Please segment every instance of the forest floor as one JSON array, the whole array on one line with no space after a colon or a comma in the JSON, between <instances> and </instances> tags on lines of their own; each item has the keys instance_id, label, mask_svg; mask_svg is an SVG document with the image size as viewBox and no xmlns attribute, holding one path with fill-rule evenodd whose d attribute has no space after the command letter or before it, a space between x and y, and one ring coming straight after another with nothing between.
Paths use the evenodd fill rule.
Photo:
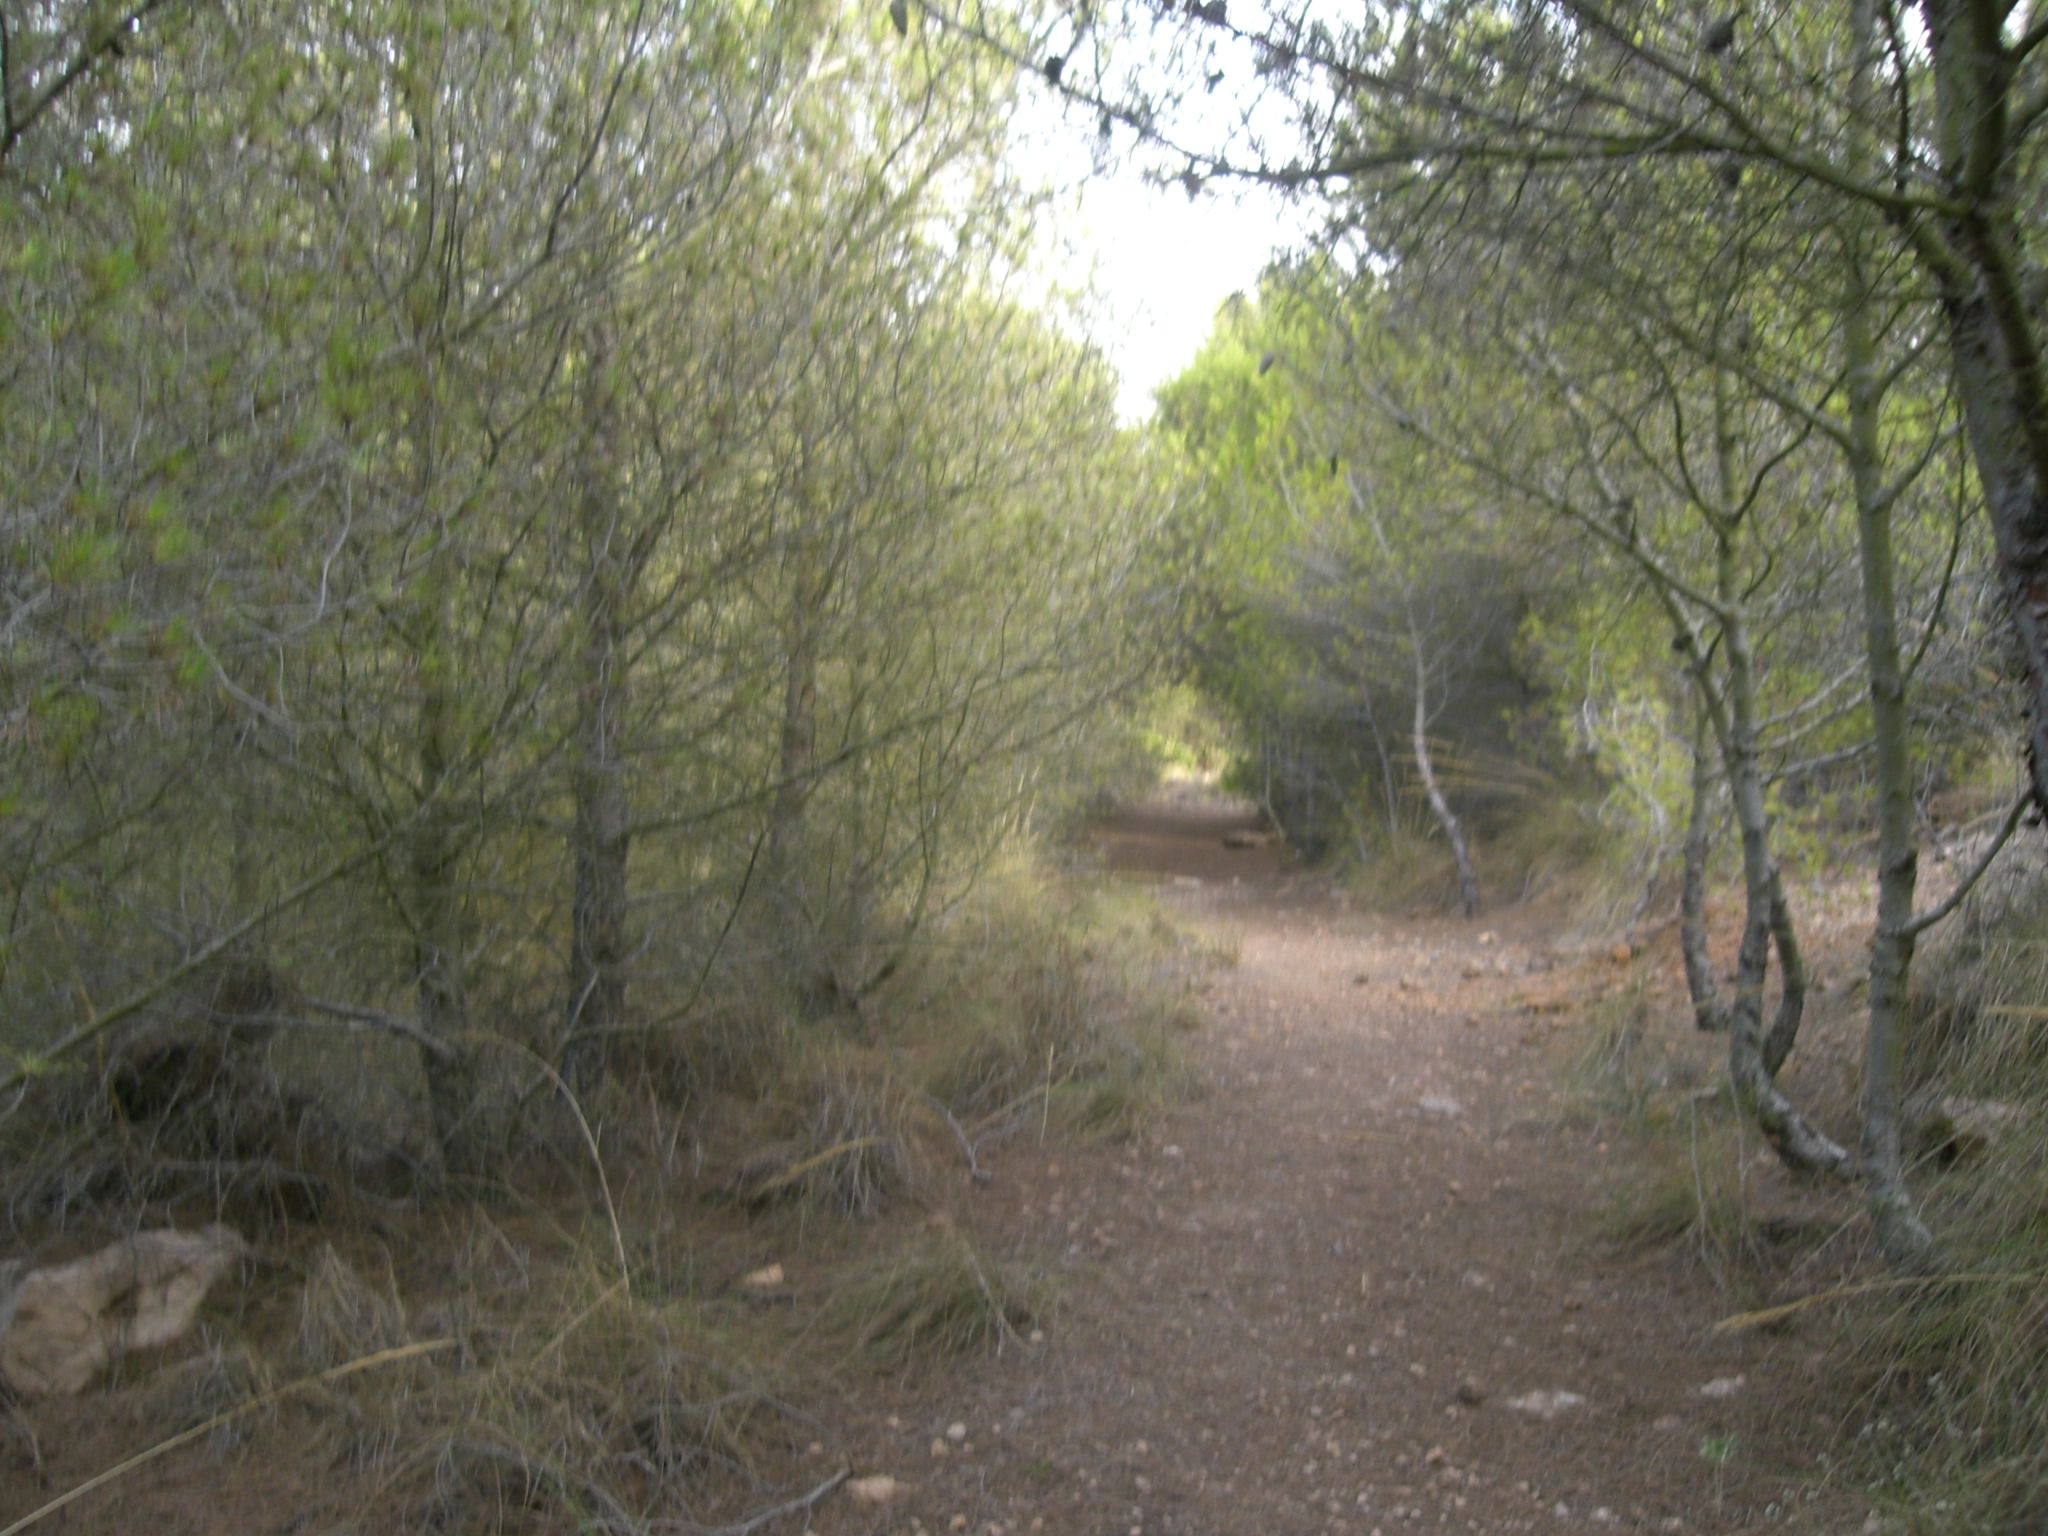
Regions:
<instances>
[{"instance_id":1,"label":"forest floor","mask_svg":"<svg viewBox=\"0 0 2048 1536\"><path fill-rule=\"evenodd\" d=\"M1822 1290L1856 1259L1848 1197L1800 1189L1748 1145L1745 1218L1752 1230L1795 1234L1793 1256L1765 1279L1720 1276L1682 1241L1617 1243L1605 1213L1632 1174L1626 1121L1587 1112L1571 1066L1599 1009L1633 1005L1712 1089L1716 1044L1689 1029L1668 932L1648 946L1565 944L1561 917L1539 903L1498 908L1474 920L1365 914L1266 840L1244 807L1190 790L1133 808L1095 831L1096 852L1116 876L1156 884L1164 908L1222 958L1201 980L1207 1024L1188 1037L1195 1091L1133 1140L1080 1144L1029 1127L987 1154L988 1182L961 1187L951 1215L988 1251L1046 1278L1051 1299L1034 1326L985 1357L885 1374L823 1355L806 1291L830 1286L834 1249L891 1244L890 1230L774 1230L661 1199L703 1266L741 1273L782 1243L795 1305L780 1310L792 1357L812 1360L797 1391L805 1426L749 1507L829 1483L836 1470L895 1479L895 1497L871 1505L837 1492L753 1530L845 1536L953 1532L995 1536L1390 1536L1411 1532L1863 1532L1870 1509L1827 1465L1851 1430L1825 1316L1765 1331L1713 1332L1715 1321L1765 1300ZM377 1488L363 1427L335 1438L357 1409L309 1402L249 1424L248 1438L185 1447L44 1523L54 1531L362 1531ZM31 1480L27 1445L0 1442L0 1523L162 1437L167 1424L146 1383L40 1408L42 1473ZM441 1259L427 1232L388 1240L413 1316L430 1321ZM1846 1003L1855 925L1814 922L1813 969L1823 991ZM1854 1066L1821 1050L1799 1068L1811 1102L1817 1072L1840 1094ZM282 1279L274 1303L245 1299L245 1317L286 1312Z\"/></svg>"},{"instance_id":2,"label":"forest floor","mask_svg":"<svg viewBox=\"0 0 2048 1536\"><path fill-rule=\"evenodd\" d=\"M1055 1260L1062 1301L1043 1338L964 1371L860 1397L852 1463L916 1485L892 1519L823 1509L819 1531L933 1530L1074 1536L1394 1536L1395 1532L1863 1531L1868 1507L1825 1476L1826 1449L1839 1433L1823 1332L1711 1333L1741 1302L1674 1249L1624 1251L1599 1236L1612 1152L1599 1123L1572 1114L1558 1037L1587 1003L1621 986L1641 953L1556 951L1554 913L1510 908L1470 921L1357 914L1276 847L1230 848L1224 837L1256 823L1241 807L1194 796L1137 807L1097 832L1109 868L1160 883L1164 904L1238 957L1211 977L1200 1093L1133 1145L1005 1150L976 1227ZM1782 1207L1787 1231L1833 1219L1788 1182L1761 1174L1757 1200ZM1679 1030L1686 1015L1673 1005L1658 1027Z\"/></svg>"}]
</instances>

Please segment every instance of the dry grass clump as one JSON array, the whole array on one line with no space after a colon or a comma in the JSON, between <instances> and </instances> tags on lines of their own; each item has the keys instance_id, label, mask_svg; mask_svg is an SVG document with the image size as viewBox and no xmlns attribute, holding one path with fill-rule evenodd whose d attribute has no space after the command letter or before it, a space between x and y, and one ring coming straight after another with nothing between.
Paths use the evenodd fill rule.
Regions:
<instances>
[{"instance_id":1,"label":"dry grass clump","mask_svg":"<svg viewBox=\"0 0 2048 1536\"><path fill-rule=\"evenodd\" d=\"M1655 1137L1678 1131L1691 1132L1691 1117L1711 1101L1715 1113L1724 1115L1730 1106L1725 1094L1714 1096L1710 1086L1718 1082L1726 1088L1720 1061L1726 1046L1719 1037L1704 1037L1670 999L1661 997L1643 975L1636 974L1620 989L1590 1002L1563 1037L1562 1072L1569 1118L1628 1136Z\"/></svg>"},{"instance_id":2,"label":"dry grass clump","mask_svg":"<svg viewBox=\"0 0 2048 1536\"><path fill-rule=\"evenodd\" d=\"M829 1041L802 1054L788 1091L802 1120L793 1161L753 1194L782 1190L856 1219L876 1215L913 1180L913 1098L884 1053Z\"/></svg>"},{"instance_id":3,"label":"dry grass clump","mask_svg":"<svg viewBox=\"0 0 2048 1536\"><path fill-rule=\"evenodd\" d=\"M2048 1529L2048 1032L2048 870L2038 848L2029 850L1967 902L1954 931L1933 946L1915 973L1923 1027L1932 1037L1916 1063L1924 1095L1940 1094L1975 1116L1983 1132L1956 1158L1954 1143L1932 1147L1916 1178L1925 1211L1950 1261L1946 1280L1862 1297L1844 1314L1844 1329L1872 1381L1875 1412L1859 1443L1867 1471L1893 1505L1898 1528L1916 1535L1965 1530L2016 1536Z\"/></svg>"},{"instance_id":4,"label":"dry grass clump","mask_svg":"<svg viewBox=\"0 0 2048 1536\"><path fill-rule=\"evenodd\" d=\"M831 1308L839 1329L872 1359L896 1367L966 1355L998 1347L1031 1327L1043 1311L1042 1286L997 1260L952 1223L940 1221L928 1226L893 1256L876 1263L849 1283Z\"/></svg>"},{"instance_id":5,"label":"dry grass clump","mask_svg":"<svg viewBox=\"0 0 2048 1536\"><path fill-rule=\"evenodd\" d=\"M365 1377L329 1402L353 1432L347 1461L374 1474L381 1489L375 1512L393 1529L563 1533L595 1529L634 1533L696 1525L705 1509L755 1503L767 1465L793 1455L796 1420L751 1360L765 1355L758 1342L728 1331L715 1306L696 1299L651 1301L587 1242L550 1261L524 1254L532 1286L507 1298L492 1289L503 1267L495 1252L511 1240L494 1227L492 1239L466 1250L483 1263L460 1301L419 1322L421 1331L448 1326L447 1310L465 1315L461 1348L439 1357L440 1367L406 1376ZM320 1291L361 1295L345 1282Z\"/></svg>"},{"instance_id":6,"label":"dry grass clump","mask_svg":"<svg viewBox=\"0 0 2048 1536\"><path fill-rule=\"evenodd\" d=\"M1952 1279L1863 1298L1845 1315L1844 1328L1871 1381L1875 1414L1859 1440L1867 1472L1896 1504L1904 1530L1915 1533L1966 1531L2017 1535L2048 1529L2048 1146L2036 1130L2023 1147L2009 1149L1976 1169L1943 1177L1961 1184L1927 1201L1953 1265Z\"/></svg>"},{"instance_id":7,"label":"dry grass clump","mask_svg":"<svg viewBox=\"0 0 2048 1536\"><path fill-rule=\"evenodd\" d=\"M403 1307L388 1268L381 1287L370 1283L343 1259L331 1243L322 1241L309 1264L299 1293L296 1339L298 1361L309 1373L325 1370L368 1353L397 1346L406 1340L407 1330Z\"/></svg>"},{"instance_id":8,"label":"dry grass clump","mask_svg":"<svg viewBox=\"0 0 2048 1536\"><path fill-rule=\"evenodd\" d=\"M1567 1118L1596 1128L1618 1147L1613 1174L1603 1191L1594 1223L1601 1240L1621 1247L1683 1252L1724 1289L1745 1287L1769 1266L1784 1220L1765 1214L1751 1184L1750 1147L1728 1092L1715 1092L1706 1057L1718 1057L1720 1045L1669 1019L1646 986L1639 981L1593 1004L1568 1038L1563 1067Z\"/></svg>"},{"instance_id":9,"label":"dry grass clump","mask_svg":"<svg viewBox=\"0 0 2048 1536\"><path fill-rule=\"evenodd\" d=\"M1725 1110L1702 1105L1680 1126L1634 1142L1631 1156L1604 1193L1598 1225L1604 1239L1624 1247L1681 1250L1695 1259L1720 1288L1729 1288L1754 1275L1768 1258L1767 1234L1749 1183L1745 1150L1739 1130Z\"/></svg>"},{"instance_id":10,"label":"dry grass clump","mask_svg":"<svg viewBox=\"0 0 2048 1536\"><path fill-rule=\"evenodd\" d=\"M1052 889L1043 874L1014 870L991 880L976 905L958 915L948 930L953 943L934 950L908 985L906 1042L925 1066L924 1089L963 1120L987 1125L1013 1115L1051 1121L1080 1134L1128 1134L1182 1094L1186 1082L1179 1039L1200 1024L1191 986L1213 959L1165 920L1147 894L1067 879Z\"/></svg>"},{"instance_id":11,"label":"dry grass clump","mask_svg":"<svg viewBox=\"0 0 2048 1536\"><path fill-rule=\"evenodd\" d=\"M1568 889L1581 909L1578 926L1611 929L1624 921L1643 889L1640 861L1618 847L1592 814L1561 787L1545 785L1535 794L1522 787L1492 805L1486 815L1465 814L1465 823L1483 899L1488 904L1525 900L1552 889ZM1461 900L1452 853L1419 794L1403 806L1401 819L1390 827L1381 816L1341 847L1337 864L1347 888L1365 910L1389 913L1458 911Z\"/></svg>"}]
</instances>

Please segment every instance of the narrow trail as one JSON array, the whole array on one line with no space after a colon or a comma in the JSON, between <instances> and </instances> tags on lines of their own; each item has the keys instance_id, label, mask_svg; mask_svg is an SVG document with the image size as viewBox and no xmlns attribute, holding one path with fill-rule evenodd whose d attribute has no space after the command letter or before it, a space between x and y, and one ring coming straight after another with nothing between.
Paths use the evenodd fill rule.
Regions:
<instances>
[{"instance_id":1,"label":"narrow trail","mask_svg":"<svg viewBox=\"0 0 2048 1536\"><path fill-rule=\"evenodd\" d=\"M1532 917L1507 913L1473 923L1358 917L1300 883L1279 850L1226 848L1223 837L1251 819L1225 805L1152 803L1104 828L1100 845L1112 869L1162 883L1164 901L1239 954L1215 976L1207 1000L1216 1021L1198 1045L1207 1089L1134 1146L1085 1151L1008 1150L976 1222L1028 1252L1059 1254L1063 1302L1043 1339L871 1409L865 1454L916 1487L903 1507L834 1529L1252 1536L1435 1530L1739 1532L1777 1528L1795 1508L1803 1530L1859 1530L1845 1494L1822 1485L1810 1450L1831 1427L1812 1410L1816 1347L1801 1338L1713 1337L1708 1325L1736 1305L1680 1259L1615 1256L1594 1236L1607 1146L1560 1114L1549 1028L1582 978L1556 969Z\"/></svg>"}]
</instances>

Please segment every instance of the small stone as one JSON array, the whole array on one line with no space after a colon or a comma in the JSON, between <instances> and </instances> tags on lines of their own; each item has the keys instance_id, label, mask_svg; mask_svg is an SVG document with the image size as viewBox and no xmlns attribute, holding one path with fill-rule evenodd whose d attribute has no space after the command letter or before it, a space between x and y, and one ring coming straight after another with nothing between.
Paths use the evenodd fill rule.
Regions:
<instances>
[{"instance_id":1,"label":"small stone","mask_svg":"<svg viewBox=\"0 0 2048 1536\"><path fill-rule=\"evenodd\" d=\"M1717 1378L1697 1388L1697 1395L1709 1399L1726 1399L1737 1395L1742 1389L1745 1383L1745 1377L1739 1374L1732 1377Z\"/></svg>"},{"instance_id":2,"label":"small stone","mask_svg":"<svg viewBox=\"0 0 2048 1536\"><path fill-rule=\"evenodd\" d=\"M966 1440L968 1431L965 1422L954 1422L948 1426L945 1432L946 1439L956 1444L960 1444Z\"/></svg>"},{"instance_id":3,"label":"small stone","mask_svg":"<svg viewBox=\"0 0 2048 1536\"><path fill-rule=\"evenodd\" d=\"M955 1513L949 1521L949 1530L957 1532L966 1530L968 1526L968 1517L963 1513Z\"/></svg>"},{"instance_id":4,"label":"small stone","mask_svg":"<svg viewBox=\"0 0 2048 1536\"><path fill-rule=\"evenodd\" d=\"M1447 1460L1447 1453L1441 1445L1431 1447L1424 1455L1424 1465L1432 1467L1442 1466Z\"/></svg>"},{"instance_id":5,"label":"small stone","mask_svg":"<svg viewBox=\"0 0 2048 1536\"><path fill-rule=\"evenodd\" d=\"M1476 1407L1484 1401L1484 1392L1477 1382L1468 1377L1460 1381L1456 1386L1454 1396L1459 1403L1469 1407Z\"/></svg>"},{"instance_id":6,"label":"small stone","mask_svg":"<svg viewBox=\"0 0 2048 1536\"><path fill-rule=\"evenodd\" d=\"M845 1493L854 1503L871 1506L887 1505L907 1490L907 1486L888 1474L876 1474L849 1480L844 1486Z\"/></svg>"},{"instance_id":7,"label":"small stone","mask_svg":"<svg viewBox=\"0 0 2048 1536\"><path fill-rule=\"evenodd\" d=\"M1425 1114L1451 1118L1456 1118L1464 1113L1463 1105L1456 1098L1442 1094L1425 1094L1418 1100L1419 1106Z\"/></svg>"},{"instance_id":8,"label":"small stone","mask_svg":"<svg viewBox=\"0 0 2048 1536\"><path fill-rule=\"evenodd\" d=\"M930 1443L929 1452L932 1459L936 1460L946 1458L949 1454L949 1447L943 1439L935 1437Z\"/></svg>"},{"instance_id":9,"label":"small stone","mask_svg":"<svg viewBox=\"0 0 2048 1536\"><path fill-rule=\"evenodd\" d=\"M1585 1400L1581 1395L1565 1390L1538 1390L1505 1401L1504 1407L1548 1420L1584 1405Z\"/></svg>"}]
</instances>

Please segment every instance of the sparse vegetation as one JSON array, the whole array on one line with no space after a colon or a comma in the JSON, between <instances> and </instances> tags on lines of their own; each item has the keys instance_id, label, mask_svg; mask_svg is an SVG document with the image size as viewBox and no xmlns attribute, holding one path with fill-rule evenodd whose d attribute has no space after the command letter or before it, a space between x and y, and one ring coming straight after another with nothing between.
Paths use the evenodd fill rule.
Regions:
<instances>
[{"instance_id":1,"label":"sparse vegetation","mask_svg":"<svg viewBox=\"0 0 2048 1536\"><path fill-rule=\"evenodd\" d=\"M2017 1536L2048 1523L2048 1051L2043 1050L2043 997L2048 995L2048 888L2038 847L2031 842L1964 907L1955 928L1936 941L1919 972L1917 1072L1924 1134L1918 1140L1930 1216L1947 1250L1947 1277L1843 1302L1839 1323L1871 1385L1873 1413L1858 1442L1859 1466L1884 1492L1901 1530L1920 1536L1965 1529ZM1959 1134L1956 1117L1975 1121Z\"/></svg>"},{"instance_id":2,"label":"sparse vegetation","mask_svg":"<svg viewBox=\"0 0 2048 1536\"><path fill-rule=\"evenodd\" d=\"M951 1223L939 1221L912 1237L897 1254L881 1258L850 1280L833 1304L833 1316L845 1336L878 1361L895 1368L943 1361L950 1357L1021 1341L1043 1311L1044 1287L981 1249L970 1236Z\"/></svg>"},{"instance_id":3,"label":"sparse vegetation","mask_svg":"<svg viewBox=\"0 0 2048 1536\"><path fill-rule=\"evenodd\" d=\"M1189 1148L1145 1133L1185 1096L1204 973L1259 953L1286 900L1427 932L1456 911L1472 937L1406 943L1395 975L1288 975L1319 1006L1481 1030L1506 985L1587 960L1579 996L1528 997L1514 1044L1365 1063L1421 1126L1466 1125L1451 1066L1516 1097L1551 1091L1511 1065L1568 1018L1562 1137L1587 1137L1606 1255L1738 1292L1770 1326L1828 1323L1862 1360L1856 1465L1910 1529L2048 1529L2048 873L2027 813L2048 814L2047 0L1862 0L1710 15L1632 0L1301 8L1025 0L353 0L344 6L13 0L0 9L0 1223L0 1322L70 1312L91 1372L153 1395L165 1438L109 1452L110 1483L202 1437L221 1452L328 1439L393 1528L747 1535L813 1510L769 1485L810 1452L801 1400L826 1349L898 1372L1013 1341L1045 1304L1031 1261L993 1256L969 1205L1006 1157L1113 1159L1135 1220L1272 1241L1257 1191L1170 1213L1163 1192ZM1284 189L1314 233L1235 287L1143 423L1090 327L1096 297L1044 281L1059 203L1033 164L1039 110L1080 125L1092 164L1181 188ZM1085 872L1088 822L1156 787L1243 797L1198 873L1158 870L1198 910L1251 869L1275 910L1191 940L1146 897ZM153 1371L139 1233L223 1220L250 1273L178 1364ZM1016 1205L1078 1260L1128 1240L1050 1189ZM1717 1431L1697 1443L1716 1512L1775 1448ZM41 1445L2 1400L0 1478L44 1482ZM1339 1443L1326 1393L1311 1454L1326 1475L1390 1449ZM1379 1530L1362 1494L1316 1489L1317 1511ZM1318 1172L1366 1132L1326 1107ZM1556 942L1503 953L1534 905ZM4 1392L76 1394L17 1362Z\"/></svg>"}]
</instances>

